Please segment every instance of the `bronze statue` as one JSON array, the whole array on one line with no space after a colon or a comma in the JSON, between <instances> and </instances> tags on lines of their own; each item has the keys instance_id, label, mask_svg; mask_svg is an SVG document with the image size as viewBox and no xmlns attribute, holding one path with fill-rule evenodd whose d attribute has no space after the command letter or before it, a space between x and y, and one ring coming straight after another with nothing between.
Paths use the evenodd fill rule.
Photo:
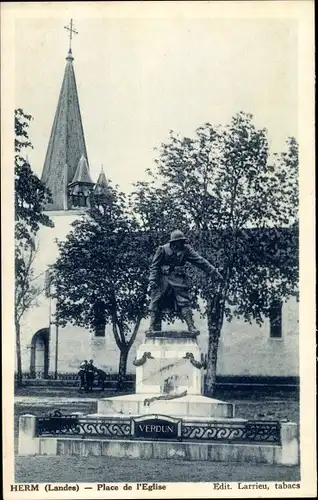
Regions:
<instances>
[{"instance_id":1,"label":"bronze statue","mask_svg":"<svg viewBox=\"0 0 318 500\"><path fill-rule=\"evenodd\" d=\"M194 333L198 333L195 327L192 314L190 307L191 300L189 290L189 285L187 277L185 273L185 264L190 263L209 274L213 273L222 279L221 275L216 268L209 263L206 259L201 256L188 244L185 236L181 231L176 230L171 233L170 241L163 246L159 246L155 254L151 265L149 283L150 281L151 299L150 307L151 317L149 331L161 331L162 312L175 312L186 322L189 332Z\"/></svg>"}]
</instances>

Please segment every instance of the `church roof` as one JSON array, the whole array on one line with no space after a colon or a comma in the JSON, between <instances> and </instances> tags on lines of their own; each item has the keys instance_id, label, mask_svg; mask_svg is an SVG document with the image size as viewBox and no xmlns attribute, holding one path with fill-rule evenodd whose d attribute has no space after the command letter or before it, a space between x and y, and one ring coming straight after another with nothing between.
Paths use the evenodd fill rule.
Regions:
<instances>
[{"instance_id":1,"label":"church roof","mask_svg":"<svg viewBox=\"0 0 318 500\"><path fill-rule=\"evenodd\" d=\"M96 184L106 188L107 186L108 188L108 183L104 172L103 167L102 167L98 178Z\"/></svg>"},{"instance_id":2,"label":"church roof","mask_svg":"<svg viewBox=\"0 0 318 500\"><path fill-rule=\"evenodd\" d=\"M81 183L88 183L93 184L93 182L90 175L88 166L86 158L85 158L83 154L80 159L73 179L70 184Z\"/></svg>"},{"instance_id":3,"label":"church roof","mask_svg":"<svg viewBox=\"0 0 318 500\"><path fill-rule=\"evenodd\" d=\"M94 191L95 195L99 195L106 194L108 190L108 182L103 169L103 165L101 168L101 171L98 178L96 183L94 187Z\"/></svg>"},{"instance_id":4,"label":"church roof","mask_svg":"<svg viewBox=\"0 0 318 500\"><path fill-rule=\"evenodd\" d=\"M71 48L68 53L64 76L58 102L47 151L42 174L42 180L52 193L53 203L48 208L52 210L63 210L64 206L65 186L73 180L82 155L86 160L87 172L89 171L88 159L87 153L82 122L73 63L73 58Z\"/></svg>"}]
</instances>

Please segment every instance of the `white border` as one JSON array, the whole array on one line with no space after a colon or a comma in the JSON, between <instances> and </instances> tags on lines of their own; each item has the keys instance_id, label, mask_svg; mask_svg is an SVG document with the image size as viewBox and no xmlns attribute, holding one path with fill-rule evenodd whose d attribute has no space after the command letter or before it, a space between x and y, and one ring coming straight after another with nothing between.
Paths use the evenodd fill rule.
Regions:
<instances>
[{"instance_id":1,"label":"white border","mask_svg":"<svg viewBox=\"0 0 318 500\"><path fill-rule=\"evenodd\" d=\"M297 489L246 492L236 490L214 493L209 483L168 483L167 491L138 491L138 498L163 498L260 497L266 498L293 497L313 497L316 492L316 459L315 356L315 247L314 233L315 225L314 101L314 2L306 0L282 1L272 1L154 2L110 2L18 3L2 2L1 7L1 129L2 148L1 152L2 166L1 172L2 190L2 270L3 350L2 358L4 407L3 412L4 460L4 483L5 498L31 499L74 498L130 498L131 492L98 492L81 490L77 495L71 492L47 493L28 492L10 493L9 486L13 481L13 406L14 328L12 315L13 307L13 158L13 97L14 81L19 75L14 73L14 19L20 15L24 17L84 18L105 17L154 18L181 17L189 19L206 17L240 19L252 19L261 18L274 19L285 18L298 20L299 26L299 131L300 155L300 336L301 422L300 426L301 442L301 488Z\"/></svg>"}]
</instances>

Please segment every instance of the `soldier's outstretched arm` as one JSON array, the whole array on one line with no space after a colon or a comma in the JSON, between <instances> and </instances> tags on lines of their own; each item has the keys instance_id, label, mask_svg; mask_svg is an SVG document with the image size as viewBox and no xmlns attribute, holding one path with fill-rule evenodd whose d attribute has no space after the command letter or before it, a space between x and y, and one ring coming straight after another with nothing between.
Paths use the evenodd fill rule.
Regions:
<instances>
[{"instance_id":1,"label":"soldier's outstretched arm","mask_svg":"<svg viewBox=\"0 0 318 500\"><path fill-rule=\"evenodd\" d=\"M213 274L217 275L221 280L222 276L216 268L206 259L200 255L189 245L187 249L188 250L187 255L187 261L193 265L209 274L215 273Z\"/></svg>"},{"instance_id":2,"label":"soldier's outstretched arm","mask_svg":"<svg viewBox=\"0 0 318 500\"><path fill-rule=\"evenodd\" d=\"M161 266L161 262L164 254L164 251L162 247L158 247L154 256L151 264L150 269L149 283L152 285L158 284L160 279Z\"/></svg>"}]
</instances>

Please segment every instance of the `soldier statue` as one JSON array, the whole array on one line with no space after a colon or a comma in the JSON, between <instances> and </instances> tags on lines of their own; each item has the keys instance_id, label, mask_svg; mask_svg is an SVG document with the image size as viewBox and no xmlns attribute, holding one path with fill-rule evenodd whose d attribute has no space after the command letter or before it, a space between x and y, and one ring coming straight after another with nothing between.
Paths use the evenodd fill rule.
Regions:
<instances>
[{"instance_id":1,"label":"soldier statue","mask_svg":"<svg viewBox=\"0 0 318 500\"><path fill-rule=\"evenodd\" d=\"M199 334L194 324L192 313L190 306L191 300L189 290L189 285L187 277L185 273L185 264L190 263L209 274L213 274L222 279L221 275L216 268L196 252L187 242L185 235L179 230L174 230L171 234L170 241L162 246L159 246L153 258L150 270L150 276L149 281L150 285L151 297L150 309L151 317L149 331L161 331L162 313L169 312L175 312L185 321L189 332Z\"/></svg>"}]
</instances>

